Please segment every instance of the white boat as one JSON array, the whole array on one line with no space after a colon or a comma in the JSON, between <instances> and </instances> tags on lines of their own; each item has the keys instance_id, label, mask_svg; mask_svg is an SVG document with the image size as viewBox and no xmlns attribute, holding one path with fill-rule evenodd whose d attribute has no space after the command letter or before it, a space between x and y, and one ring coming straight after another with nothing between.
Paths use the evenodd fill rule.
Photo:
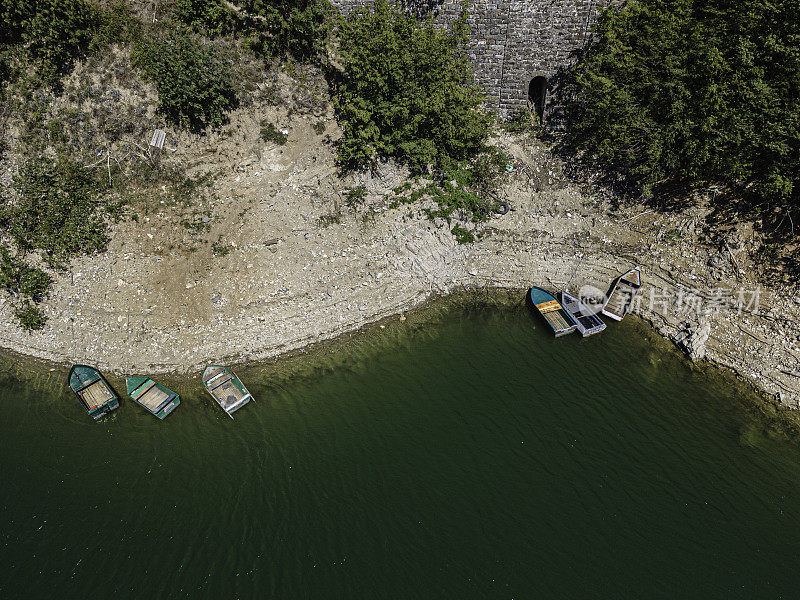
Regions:
<instances>
[{"instance_id":1,"label":"white boat","mask_svg":"<svg viewBox=\"0 0 800 600\"><path fill-rule=\"evenodd\" d=\"M641 279L640 268L637 267L625 273L614 280L610 289L602 310L602 314L617 321L621 321L625 315L629 313L633 307L633 301L637 292L641 286Z\"/></svg>"},{"instance_id":2,"label":"white boat","mask_svg":"<svg viewBox=\"0 0 800 600\"><path fill-rule=\"evenodd\" d=\"M210 365L203 371L203 384L215 400L232 419L232 413L251 401L252 397L239 378L224 366L216 365Z\"/></svg>"},{"instance_id":3,"label":"white boat","mask_svg":"<svg viewBox=\"0 0 800 600\"><path fill-rule=\"evenodd\" d=\"M580 298L573 295L566 291L561 291L561 304L564 309L568 311L577 325L577 329L583 337L586 337L602 331L606 328L606 324L601 320L597 314L584 304Z\"/></svg>"}]
</instances>

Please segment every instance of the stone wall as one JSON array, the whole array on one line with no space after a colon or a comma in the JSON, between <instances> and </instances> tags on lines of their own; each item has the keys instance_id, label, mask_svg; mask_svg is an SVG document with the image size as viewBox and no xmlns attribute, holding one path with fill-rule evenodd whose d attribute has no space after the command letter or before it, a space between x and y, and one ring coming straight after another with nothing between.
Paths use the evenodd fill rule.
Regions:
<instances>
[{"instance_id":1,"label":"stone wall","mask_svg":"<svg viewBox=\"0 0 800 600\"><path fill-rule=\"evenodd\" d=\"M534 76L545 76L549 82L559 69L569 64L576 50L583 48L588 40L600 9L610 5L612 0L471 0L469 4L471 35L469 52L475 66L476 81L486 92L489 106L505 117L516 109L527 106L529 85ZM444 24L452 21L459 14L461 2L449 0L439 3L434 0L407 0L401 4L413 12L433 15L436 22ZM344 12L368 5L370 0L333 0L334 5ZM548 103L545 114L551 109Z\"/></svg>"}]
</instances>

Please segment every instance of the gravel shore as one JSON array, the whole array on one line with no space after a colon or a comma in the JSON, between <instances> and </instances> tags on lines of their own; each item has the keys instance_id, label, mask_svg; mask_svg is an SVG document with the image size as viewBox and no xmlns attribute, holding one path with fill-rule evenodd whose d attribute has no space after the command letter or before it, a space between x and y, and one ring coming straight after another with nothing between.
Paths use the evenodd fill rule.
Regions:
<instances>
[{"instance_id":1,"label":"gravel shore","mask_svg":"<svg viewBox=\"0 0 800 600\"><path fill-rule=\"evenodd\" d=\"M460 289L495 287L525 289L534 284L557 291L569 281L573 292L588 284L605 292L613 278L633 266L642 266L643 282L637 313L696 358L727 367L789 406L800 407L800 305L793 295L759 285L750 254L750 236L745 228L732 230L722 249L705 238L700 225L707 211L702 202L678 215L658 213L647 207L616 208L606 199L567 180L546 147L505 138L499 141L518 159L502 194L515 210L476 227L477 242L458 246L447 223L427 220L419 203L391 208L392 189L405 180L405 173L388 165L375 175L346 182L368 187L364 205L343 209L342 190L329 145L314 140L309 125L292 130L288 149L269 148L242 162L215 182L216 200L209 204L214 232L225 245L225 254L206 247L185 253L170 248L168 241L178 227L166 213L116 225L108 252L74 261L71 274L60 274L44 307L49 321L41 332L24 333L14 323L8 301L0 305L2 347L57 363L86 362L115 373L195 372L208 362L258 361L360 328L368 323L403 312L434 296Z\"/></svg>"}]
</instances>

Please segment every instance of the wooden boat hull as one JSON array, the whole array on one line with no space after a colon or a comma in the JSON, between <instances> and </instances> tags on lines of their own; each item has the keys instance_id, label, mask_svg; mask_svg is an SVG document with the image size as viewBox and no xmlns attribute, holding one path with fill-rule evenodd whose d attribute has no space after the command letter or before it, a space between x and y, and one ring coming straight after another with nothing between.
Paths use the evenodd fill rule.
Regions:
<instances>
[{"instance_id":1,"label":"wooden boat hull","mask_svg":"<svg viewBox=\"0 0 800 600\"><path fill-rule=\"evenodd\" d=\"M579 298L563 290L561 294L561 303L565 310L569 312L577 326L577 329L583 337L587 337L602 332L607 326L592 309L591 311Z\"/></svg>"},{"instance_id":2,"label":"wooden boat hull","mask_svg":"<svg viewBox=\"0 0 800 600\"><path fill-rule=\"evenodd\" d=\"M252 400L252 396L238 377L226 367L218 365L208 365L203 373L203 382L204 386L214 399L231 418L233 413Z\"/></svg>"},{"instance_id":3,"label":"wooden boat hull","mask_svg":"<svg viewBox=\"0 0 800 600\"><path fill-rule=\"evenodd\" d=\"M641 286L641 279L640 268L637 267L625 273L614 280L611 286L602 310L602 314L616 321L621 321L632 309L635 296Z\"/></svg>"},{"instance_id":4,"label":"wooden boat hull","mask_svg":"<svg viewBox=\"0 0 800 600\"><path fill-rule=\"evenodd\" d=\"M119 407L119 397L101 373L95 368L85 365L73 365L67 376L67 384L73 392L81 405L90 417L96 420Z\"/></svg>"},{"instance_id":5,"label":"wooden boat hull","mask_svg":"<svg viewBox=\"0 0 800 600\"><path fill-rule=\"evenodd\" d=\"M570 314L563 308L553 295L541 288L534 286L529 290L529 300L556 337L560 337L573 332L577 329L577 325Z\"/></svg>"},{"instance_id":6,"label":"wooden boat hull","mask_svg":"<svg viewBox=\"0 0 800 600\"><path fill-rule=\"evenodd\" d=\"M135 376L133 377L126 377L126 386L128 395L135 403L140 405L153 415L162 420L176 408L180 403L180 396L149 377Z\"/></svg>"}]
</instances>

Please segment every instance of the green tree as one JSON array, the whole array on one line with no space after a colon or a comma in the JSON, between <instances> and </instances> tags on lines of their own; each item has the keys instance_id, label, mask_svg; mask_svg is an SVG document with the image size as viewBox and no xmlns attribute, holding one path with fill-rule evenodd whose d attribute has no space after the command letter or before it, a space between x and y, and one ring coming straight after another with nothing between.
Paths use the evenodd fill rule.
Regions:
<instances>
[{"instance_id":1,"label":"green tree","mask_svg":"<svg viewBox=\"0 0 800 600\"><path fill-rule=\"evenodd\" d=\"M84 0L0 0L0 16L3 20L3 26L0 30L0 43L24 43L30 55L38 64L40 73L47 83L55 83L60 75L68 71L72 66L74 60L87 54L98 24L98 9Z\"/></svg>"},{"instance_id":2,"label":"green tree","mask_svg":"<svg viewBox=\"0 0 800 600\"><path fill-rule=\"evenodd\" d=\"M345 167L363 167L382 157L393 157L418 170L425 170L430 165L440 168L451 162L465 159L482 151L492 120L481 108L484 98L471 81L471 71L465 49L468 38L467 15L465 10L449 29L438 28L430 21L421 21L385 0L377 0L371 9L352 12L341 28L341 51L344 76L338 88L335 103L344 137L338 149L339 157Z\"/></svg>"},{"instance_id":3,"label":"green tree","mask_svg":"<svg viewBox=\"0 0 800 600\"><path fill-rule=\"evenodd\" d=\"M648 196L659 183L680 181L695 184L722 182L756 194L767 206L797 207L800 196L800 27L796 1L730 0L639 0L603 13L596 30L596 40L574 70L573 101L568 109L570 144L583 151L586 159L626 185L630 192Z\"/></svg>"}]
</instances>

